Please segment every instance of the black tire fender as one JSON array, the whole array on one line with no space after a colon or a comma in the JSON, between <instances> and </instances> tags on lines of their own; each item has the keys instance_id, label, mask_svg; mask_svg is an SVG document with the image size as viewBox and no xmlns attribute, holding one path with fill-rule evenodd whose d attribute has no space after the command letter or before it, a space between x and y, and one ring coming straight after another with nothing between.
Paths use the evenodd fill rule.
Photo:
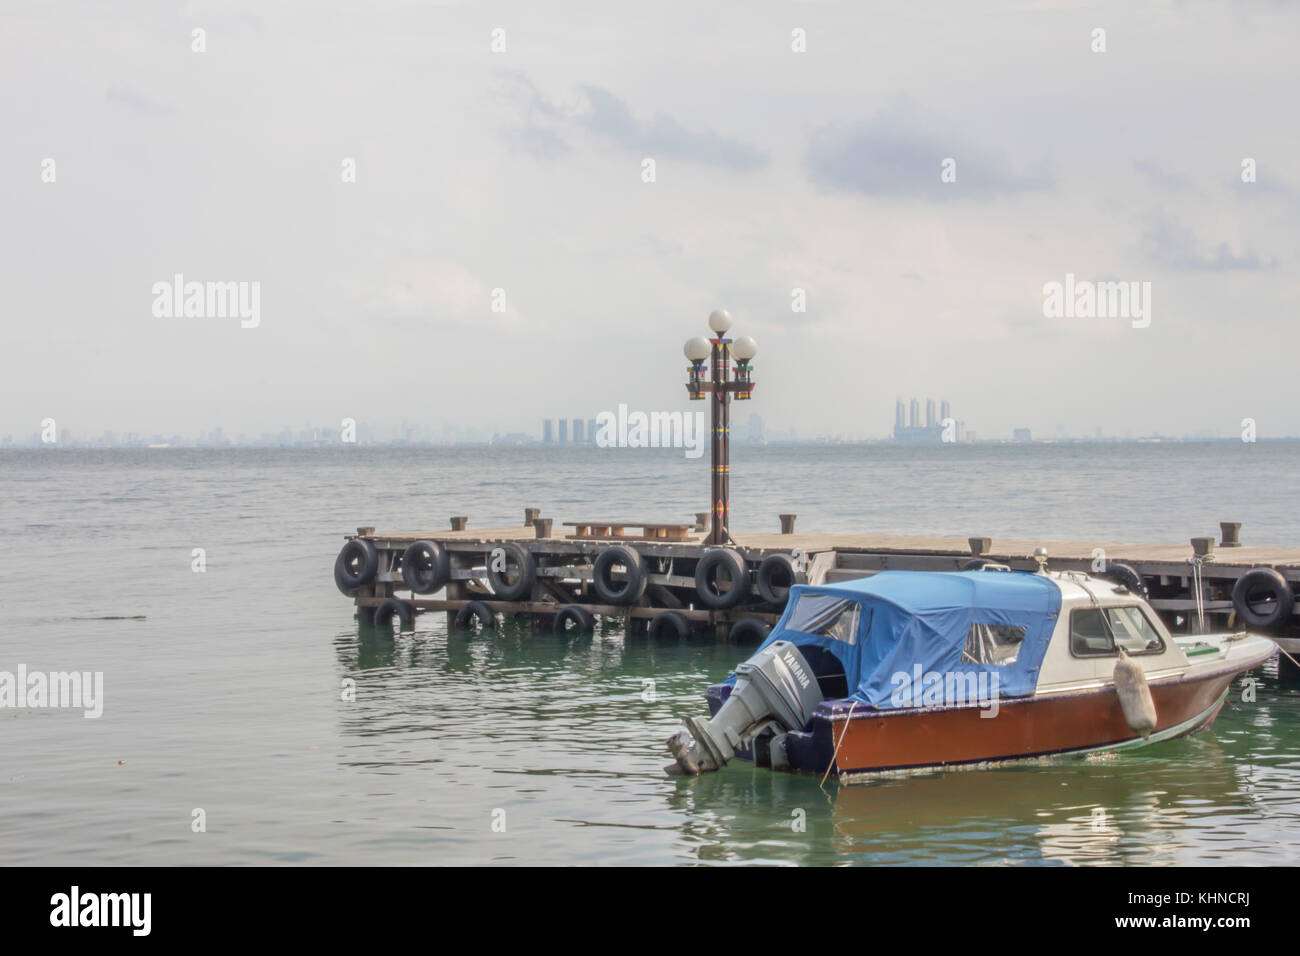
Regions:
<instances>
[{"instance_id":1,"label":"black tire fender","mask_svg":"<svg viewBox=\"0 0 1300 956\"><path fill-rule=\"evenodd\" d=\"M335 563L333 572L335 585L341 593L350 598L354 598L358 595L362 587L349 587L343 577L343 563L340 556Z\"/></svg>"},{"instance_id":2,"label":"black tire fender","mask_svg":"<svg viewBox=\"0 0 1300 956\"><path fill-rule=\"evenodd\" d=\"M771 630L770 626L760 619L752 617L745 617L735 622L731 627L728 633L728 641L739 644L760 643L767 637Z\"/></svg>"},{"instance_id":3,"label":"black tire fender","mask_svg":"<svg viewBox=\"0 0 1300 956\"><path fill-rule=\"evenodd\" d=\"M1272 633L1278 631L1288 623L1294 607L1294 597L1289 584L1280 572L1270 567L1255 567L1237 579L1232 592L1232 602L1238 618L1250 628ZM1260 600L1270 598L1271 604L1266 611L1256 611L1255 606Z\"/></svg>"},{"instance_id":4,"label":"black tire fender","mask_svg":"<svg viewBox=\"0 0 1300 956\"><path fill-rule=\"evenodd\" d=\"M489 607L481 601L469 601L458 610L454 622L455 627L462 630L469 630L473 625L472 620L476 618L480 626L485 629L493 627L495 623L495 616Z\"/></svg>"},{"instance_id":5,"label":"black tire fender","mask_svg":"<svg viewBox=\"0 0 1300 956\"><path fill-rule=\"evenodd\" d=\"M744 600L749 591L749 582L744 559L734 550L727 548L715 548L707 551L698 561L695 574L695 588L700 601L711 610L722 610L734 607ZM724 570L732 584L725 592L718 587L718 573Z\"/></svg>"},{"instance_id":6,"label":"black tire fender","mask_svg":"<svg viewBox=\"0 0 1300 956\"><path fill-rule=\"evenodd\" d=\"M594 562L592 582L594 590L603 603L624 606L636 603L644 595L648 581L648 573L644 558L632 547L620 544L608 547L601 551ZM613 579L612 572L616 565L625 566L627 575L626 581L621 584Z\"/></svg>"},{"instance_id":7,"label":"black tire fender","mask_svg":"<svg viewBox=\"0 0 1300 956\"><path fill-rule=\"evenodd\" d=\"M398 620L400 630L410 630L414 628L415 608L410 602L391 597L386 599L375 609L373 619L375 627L391 628L394 618Z\"/></svg>"},{"instance_id":8,"label":"black tire fender","mask_svg":"<svg viewBox=\"0 0 1300 956\"><path fill-rule=\"evenodd\" d=\"M773 554L767 556L760 562L755 577L755 584L759 594L765 602L776 605L783 605L788 601L790 586L806 583L807 579L806 574L797 570L792 558L785 554Z\"/></svg>"},{"instance_id":9,"label":"black tire fender","mask_svg":"<svg viewBox=\"0 0 1300 956\"><path fill-rule=\"evenodd\" d=\"M378 569L378 552L373 543L366 539L354 538L346 542L335 561L335 580L341 591L352 596L349 592L353 592L374 580Z\"/></svg>"},{"instance_id":10,"label":"black tire fender","mask_svg":"<svg viewBox=\"0 0 1300 956\"><path fill-rule=\"evenodd\" d=\"M518 601L531 596L536 577L536 560L531 552L517 543L507 542L496 546L504 552L508 565L512 563L517 567L519 573L512 584L506 571L493 569L494 559L491 551L488 556L488 579L495 597L503 601Z\"/></svg>"},{"instance_id":11,"label":"black tire fender","mask_svg":"<svg viewBox=\"0 0 1300 956\"><path fill-rule=\"evenodd\" d=\"M685 616L676 611L668 610L658 613L649 623L648 636L654 640L685 640L690 634L690 626Z\"/></svg>"},{"instance_id":12,"label":"black tire fender","mask_svg":"<svg viewBox=\"0 0 1300 956\"><path fill-rule=\"evenodd\" d=\"M565 605L555 616L553 622L553 632L558 635L565 635L569 633L569 625L573 623L576 633L585 634L593 633L595 620L590 611L580 605Z\"/></svg>"},{"instance_id":13,"label":"black tire fender","mask_svg":"<svg viewBox=\"0 0 1300 956\"><path fill-rule=\"evenodd\" d=\"M450 560L447 551L437 541L421 540L413 543L406 548L402 556L401 572L403 581L414 593L427 594L436 592L446 585L450 579Z\"/></svg>"},{"instance_id":14,"label":"black tire fender","mask_svg":"<svg viewBox=\"0 0 1300 956\"><path fill-rule=\"evenodd\" d=\"M1100 573L1100 576L1117 584L1123 585L1132 593L1145 600L1149 597L1149 591L1142 576L1134 566L1123 562L1107 561L1105 571Z\"/></svg>"}]
</instances>

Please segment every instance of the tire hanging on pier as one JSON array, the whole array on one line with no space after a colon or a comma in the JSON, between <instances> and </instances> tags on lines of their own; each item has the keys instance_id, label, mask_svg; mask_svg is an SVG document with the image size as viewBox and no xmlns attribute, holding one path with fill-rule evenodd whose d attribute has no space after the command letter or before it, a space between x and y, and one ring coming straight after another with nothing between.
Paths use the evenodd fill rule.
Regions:
<instances>
[{"instance_id":1,"label":"tire hanging on pier","mask_svg":"<svg viewBox=\"0 0 1300 956\"><path fill-rule=\"evenodd\" d=\"M374 580L378 569L378 551L370 540L354 538L343 545L335 563L334 572L336 585L346 596L354 596L357 590Z\"/></svg>"},{"instance_id":2,"label":"tire hanging on pier","mask_svg":"<svg viewBox=\"0 0 1300 956\"><path fill-rule=\"evenodd\" d=\"M653 618L649 624L648 635L652 640L683 640L690 636L690 626L685 616L676 611L668 610L660 613Z\"/></svg>"},{"instance_id":3,"label":"tire hanging on pier","mask_svg":"<svg viewBox=\"0 0 1300 956\"><path fill-rule=\"evenodd\" d=\"M446 585L450 579L450 562L448 553L439 543L427 540L419 540L410 545L403 551L401 570L403 581L414 593L427 594L436 592Z\"/></svg>"},{"instance_id":4,"label":"tire hanging on pier","mask_svg":"<svg viewBox=\"0 0 1300 956\"><path fill-rule=\"evenodd\" d=\"M796 569L793 559L787 554L773 554L765 557L759 565L755 577L755 584L759 594L765 602L776 605L783 605L788 601L790 586L807 582L806 574Z\"/></svg>"},{"instance_id":5,"label":"tire hanging on pier","mask_svg":"<svg viewBox=\"0 0 1300 956\"><path fill-rule=\"evenodd\" d=\"M414 629L415 607L409 602L393 598L387 598L375 609L373 620L375 627L391 628L393 619L397 618L400 630L410 630Z\"/></svg>"},{"instance_id":6,"label":"tire hanging on pier","mask_svg":"<svg viewBox=\"0 0 1300 956\"><path fill-rule=\"evenodd\" d=\"M1275 634L1289 621L1294 607L1294 596L1287 581L1279 571L1269 567L1256 567L1237 579L1232 592L1232 603L1237 616L1250 628Z\"/></svg>"},{"instance_id":7,"label":"tire hanging on pier","mask_svg":"<svg viewBox=\"0 0 1300 956\"><path fill-rule=\"evenodd\" d=\"M717 548L707 551L698 561L695 574L695 588L700 601L711 610L723 610L735 607L749 594L749 584L745 561L736 551L726 548ZM726 579L724 588L723 575Z\"/></svg>"},{"instance_id":8,"label":"tire hanging on pier","mask_svg":"<svg viewBox=\"0 0 1300 956\"><path fill-rule=\"evenodd\" d=\"M570 633L570 625L573 633L590 634L594 629L595 620L593 615L585 608L580 605L567 605L556 614L553 623L553 632L557 635L566 635Z\"/></svg>"},{"instance_id":9,"label":"tire hanging on pier","mask_svg":"<svg viewBox=\"0 0 1300 956\"><path fill-rule=\"evenodd\" d=\"M333 573L335 585L341 593L347 597L352 598L356 597L360 590L360 587L350 587L342 576L342 565L340 560L336 559Z\"/></svg>"},{"instance_id":10,"label":"tire hanging on pier","mask_svg":"<svg viewBox=\"0 0 1300 956\"><path fill-rule=\"evenodd\" d=\"M532 553L517 543L507 542L498 546L504 557L506 566L502 568L496 567L497 561L494 552L490 552L488 558L488 579L495 597L503 601L519 601L531 597L536 577L536 561ZM513 565L514 570L513 577L510 570Z\"/></svg>"},{"instance_id":11,"label":"tire hanging on pier","mask_svg":"<svg viewBox=\"0 0 1300 956\"><path fill-rule=\"evenodd\" d=\"M643 557L633 548L626 545L613 545L601 551L593 565L593 588L603 603L624 606L636 603L644 595L648 581L648 573ZM614 569L621 565L625 571L625 581L614 579Z\"/></svg>"},{"instance_id":12,"label":"tire hanging on pier","mask_svg":"<svg viewBox=\"0 0 1300 956\"><path fill-rule=\"evenodd\" d=\"M1132 593L1145 600L1150 596L1144 579L1134 566L1122 562L1106 561L1105 570L1100 574L1103 578L1124 586Z\"/></svg>"},{"instance_id":13,"label":"tire hanging on pier","mask_svg":"<svg viewBox=\"0 0 1300 956\"><path fill-rule=\"evenodd\" d=\"M493 627L495 623L495 616L489 607L481 601L469 601L458 610L454 622L456 629L467 630L473 627L473 623L476 619L482 628L487 629Z\"/></svg>"},{"instance_id":14,"label":"tire hanging on pier","mask_svg":"<svg viewBox=\"0 0 1300 956\"><path fill-rule=\"evenodd\" d=\"M762 642L772 630L764 621L753 617L745 617L733 624L728 633L728 641L739 644L757 644Z\"/></svg>"}]
</instances>

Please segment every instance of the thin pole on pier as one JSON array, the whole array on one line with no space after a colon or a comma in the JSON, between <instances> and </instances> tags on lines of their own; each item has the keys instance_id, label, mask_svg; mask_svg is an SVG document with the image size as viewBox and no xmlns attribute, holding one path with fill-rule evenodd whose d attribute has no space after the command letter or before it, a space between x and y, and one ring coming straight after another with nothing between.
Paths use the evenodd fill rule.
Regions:
<instances>
[{"instance_id":1,"label":"thin pole on pier","mask_svg":"<svg viewBox=\"0 0 1300 956\"><path fill-rule=\"evenodd\" d=\"M729 393L726 387L729 383L729 340L719 336L711 340L712 350L712 377L711 412L712 438L711 456L712 466L712 509L711 530L708 541L712 544L722 544L726 541L729 522L729 495L728 472L729 444Z\"/></svg>"}]
</instances>

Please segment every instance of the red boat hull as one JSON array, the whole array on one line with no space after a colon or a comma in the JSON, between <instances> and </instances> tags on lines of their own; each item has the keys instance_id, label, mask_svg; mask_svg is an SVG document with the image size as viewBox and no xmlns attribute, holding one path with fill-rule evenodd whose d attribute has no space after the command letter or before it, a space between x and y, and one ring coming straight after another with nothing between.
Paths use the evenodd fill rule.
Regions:
<instances>
[{"instance_id":1,"label":"red boat hull","mask_svg":"<svg viewBox=\"0 0 1300 956\"><path fill-rule=\"evenodd\" d=\"M1089 691L1000 701L997 716L983 717L980 707L933 708L880 711L855 707L850 715L851 702L836 702L825 715L819 712L814 736L821 737L829 729L835 772L846 774L978 763L1119 748L1144 742L1127 724L1114 687ZM1242 670L1236 669L1149 684L1158 717L1152 740L1184 735L1207 727L1216 717L1232 681Z\"/></svg>"}]
</instances>

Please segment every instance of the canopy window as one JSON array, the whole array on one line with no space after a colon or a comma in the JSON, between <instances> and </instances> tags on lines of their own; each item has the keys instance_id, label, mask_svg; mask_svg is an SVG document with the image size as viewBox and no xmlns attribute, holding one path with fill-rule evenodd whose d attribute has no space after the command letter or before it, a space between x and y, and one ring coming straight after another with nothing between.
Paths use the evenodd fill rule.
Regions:
<instances>
[{"instance_id":1,"label":"canopy window","mask_svg":"<svg viewBox=\"0 0 1300 956\"><path fill-rule=\"evenodd\" d=\"M1025 626L971 623L961 660L969 663L1005 665L1015 663L1027 631Z\"/></svg>"},{"instance_id":2,"label":"canopy window","mask_svg":"<svg viewBox=\"0 0 1300 956\"><path fill-rule=\"evenodd\" d=\"M797 599L785 625L789 629L810 635L828 637L850 645L856 644L861 610L859 601L828 594L802 593Z\"/></svg>"}]
</instances>

